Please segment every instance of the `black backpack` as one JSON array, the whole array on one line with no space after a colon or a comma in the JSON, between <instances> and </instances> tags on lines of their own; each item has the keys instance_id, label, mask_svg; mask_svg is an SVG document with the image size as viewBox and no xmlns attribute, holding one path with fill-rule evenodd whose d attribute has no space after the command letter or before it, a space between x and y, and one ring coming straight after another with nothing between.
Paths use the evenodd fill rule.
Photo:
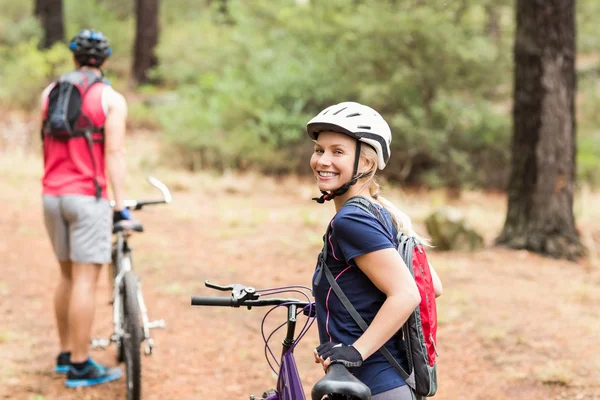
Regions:
<instances>
[{"instance_id":1,"label":"black backpack","mask_svg":"<svg viewBox=\"0 0 600 400\"><path fill-rule=\"evenodd\" d=\"M95 197L100 199L102 190L97 180L96 163L93 153L93 143L104 141L104 126L94 126L92 121L82 110L82 104L87 93L94 84L106 82L105 80L92 71L76 70L62 75L56 82L48 96L48 105L45 119L42 126L42 144L46 136L57 140L66 141L73 138L84 137L87 141L94 170ZM92 137L94 133L102 134L99 138Z\"/></svg>"}]
</instances>

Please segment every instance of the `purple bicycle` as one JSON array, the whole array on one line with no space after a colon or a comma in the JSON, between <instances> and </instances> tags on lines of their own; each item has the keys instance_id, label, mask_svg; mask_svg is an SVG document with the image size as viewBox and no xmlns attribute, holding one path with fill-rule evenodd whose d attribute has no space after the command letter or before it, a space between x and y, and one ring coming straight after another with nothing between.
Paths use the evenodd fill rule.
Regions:
<instances>
[{"instance_id":1,"label":"purple bicycle","mask_svg":"<svg viewBox=\"0 0 600 400\"><path fill-rule=\"evenodd\" d=\"M256 307L273 306L265 315L261 324L261 331L265 346L265 356L270 367L278 376L276 388L263 392L262 399L269 400L302 400L306 399L294 357L293 352L295 347L308 331L315 319L315 307L308 293L310 289L303 286L292 286L259 290L239 284L234 284L222 286L205 281L205 285L210 288L222 291L231 291L231 296L227 297L218 296L192 296L191 301L192 306L246 307L250 309ZM370 389L356 378L341 364L332 364L324 377L315 384L311 392L311 400L371 400ZM266 337L264 327L267 316L278 307L287 307L287 321L280 325ZM275 356L269 346L269 341L273 334L286 325L287 330L280 359ZM296 338L295 334L297 318L301 313L308 317ZM293 293L301 295L306 299L302 301L292 298L281 298L269 297L283 293ZM255 396L251 395L249 400L256 400Z\"/></svg>"}]
</instances>

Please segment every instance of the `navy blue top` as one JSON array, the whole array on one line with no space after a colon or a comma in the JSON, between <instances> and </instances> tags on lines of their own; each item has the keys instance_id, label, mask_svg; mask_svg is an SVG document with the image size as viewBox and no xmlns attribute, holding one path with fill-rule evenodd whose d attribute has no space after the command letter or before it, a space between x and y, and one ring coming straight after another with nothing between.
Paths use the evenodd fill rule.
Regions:
<instances>
[{"instance_id":1,"label":"navy blue top","mask_svg":"<svg viewBox=\"0 0 600 400\"><path fill-rule=\"evenodd\" d=\"M386 248L396 248L395 240L397 233L388 210L378 206L386 222L385 226L373 215L354 205L349 205L341 208L331 221L332 229L330 235L327 239L328 251L326 263L341 288L366 323L370 325L386 298L385 294L377 288L355 263L355 257ZM313 291L316 303L319 335L321 344L329 341L351 345L364 333L336 296L318 265L313 278ZM377 351L366 360L361 367L350 369L353 374L371 389L372 394L377 394L406 384L398 373L386 359L381 352ZM395 336L384 345L402 366L407 367L406 357L397 344L399 339Z\"/></svg>"}]
</instances>

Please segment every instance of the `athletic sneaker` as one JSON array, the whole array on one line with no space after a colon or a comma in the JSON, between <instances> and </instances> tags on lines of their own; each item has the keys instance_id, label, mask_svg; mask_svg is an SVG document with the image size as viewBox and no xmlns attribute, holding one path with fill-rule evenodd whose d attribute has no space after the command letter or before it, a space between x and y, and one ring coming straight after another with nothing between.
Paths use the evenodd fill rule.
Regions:
<instances>
[{"instance_id":1,"label":"athletic sneaker","mask_svg":"<svg viewBox=\"0 0 600 400\"><path fill-rule=\"evenodd\" d=\"M122 373L120 367L109 368L96 363L89 357L84 367L80 369L71 364L70 365L67 375L66 386L72 388L85 387L113 381L121 377Z\"/></svg>"},{"instance_id":2,"label":"athletic sneaker","mask_svg":"<svg viewBox=\"0 0 600 400\"><path fill-rule=\"evenodd\" d=\"M69 369L70 361L70 352L62 352L57 356L56 361L55 372L60 373L68 373Z\"/></svg>"}]
</instances>

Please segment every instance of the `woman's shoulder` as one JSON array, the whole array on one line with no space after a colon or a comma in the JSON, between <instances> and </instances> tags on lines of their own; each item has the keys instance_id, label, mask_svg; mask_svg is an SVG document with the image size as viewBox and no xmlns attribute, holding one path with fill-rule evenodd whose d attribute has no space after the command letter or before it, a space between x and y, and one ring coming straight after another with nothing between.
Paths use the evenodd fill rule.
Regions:
<instances>
[{"instance_id":1,"label":"woman's shoulder","mask_svg":"<svg viewBox=\"0 0 600 400\"><path fill-rule=\"evenodd\" d=\"M375 204L375 208L379 215L376 215L372 212L366 210L359 206L350 204L342 207L334 217L333 222L334 227L343 229L348 228L353 229L359 226L382 226L388 231L390 227L389 224L391 220L391 216L387 210L378 204Z\"/></svg>"}]
</instances>

